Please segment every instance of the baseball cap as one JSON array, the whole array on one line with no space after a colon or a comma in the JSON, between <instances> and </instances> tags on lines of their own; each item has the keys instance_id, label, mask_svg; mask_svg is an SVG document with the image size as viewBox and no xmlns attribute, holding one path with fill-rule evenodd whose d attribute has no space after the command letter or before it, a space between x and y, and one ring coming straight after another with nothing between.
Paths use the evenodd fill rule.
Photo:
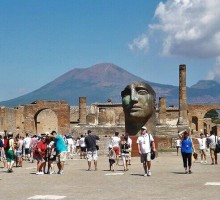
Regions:
<instances>
[{"instance_id":1,"label":"baseball cap","mask_svg":"<svg viewBox=\"0 0 220 200\"><path fill-rule=\"evenodd\" d=\"M146 126L144 126L140 129L144 130L147 130Z\"/></svg>"}]
</instances>

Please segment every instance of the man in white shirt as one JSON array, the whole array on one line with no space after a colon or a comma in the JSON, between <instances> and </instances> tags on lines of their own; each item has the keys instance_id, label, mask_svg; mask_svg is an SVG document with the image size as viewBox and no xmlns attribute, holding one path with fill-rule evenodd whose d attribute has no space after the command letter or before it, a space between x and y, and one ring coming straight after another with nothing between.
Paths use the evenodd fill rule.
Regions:
<instances>
[{"instance_id":1,"label":"man in white shirt","mask_svg":"<svg viewBox=\"0 0 220 200\"><path fill-rule=\"evenodd\" d=\"M213 164L211 165L217 164L217 152L215 150L216 145L218 142L218 138L211 130L210 134L211 135L207 138L210 149L210 154L212 162L211 164Z\"/></svg>"},{"instance_id":2,"label":"man in white shirt","mask_svg":"<svg viewBox=\"0 0 220 200\"><path fill-rule=\"evenodd\" d=\"M143 167L145 172L144 176L151 176L151 147L154 152L156 151L155 146L154 140L151 134L149 133L147 133L147 129L144 125L141 129L141 136L138 137L137 141L139 154L141 155L141 163L143 163Z\"/></svg>"},{"instance_id":3,"label":"man in white shirt","mask_svg":"<svg viewBox=\"0 0 220 200\"><path fill-rule=\"evenodd\" d=\"M24 140L25 154L25 160L31 161L30 160L30 154L31 154L30 150L31 138L30 138L28 133L27 132L25 139Z\"/></svg>"},{"instance_id":4,"label":"man in white shirt","mask_svg":"<svg viewBox=\"0 0 220 200\"><path fill-rule=\"evenodd\" d=\"M199 148L201 156L201 163L207 163L206 158L207 143L205 136L203 133L200 133L200 138L197 139L199 144Z\"/></svg>"},{"instance_id":5,"label":"man in white shirt","mask_svg":"<svg viewBox=\"0 0 220 200\"><path fill-rule=\"evenodd\" d=\"M119 136L119 132L117 131L115 131L115 137L114 135L111 139L111 144L113 148L114 152L115 150L116 158L116 165L118 165L119 161L120 150L120 146L121 140Z\"/></svg>"}]
</instances>

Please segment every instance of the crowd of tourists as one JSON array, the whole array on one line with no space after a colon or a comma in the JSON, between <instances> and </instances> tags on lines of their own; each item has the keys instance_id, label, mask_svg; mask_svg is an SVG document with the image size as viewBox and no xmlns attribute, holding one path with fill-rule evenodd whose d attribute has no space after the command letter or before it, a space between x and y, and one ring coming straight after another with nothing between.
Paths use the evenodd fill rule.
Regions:
<instances>
[{"instance_id":1,"label":"crowd of tourists","mask_svg":"<svg viewBox=\"0 0 220 200\"><path fill-rule=\"evenodd\" d=\"M73 159L73 156L77 155L81 159L87 159L88 167L88 171L90 171L92 167L92 161L94 161L94 169L97 170L98 152L99 148L97 144L98 136L90 132L92 131L88 129L87 133L75 139L70 135L60 135L55 131L46 134L34 135L31 138L29 134L26 134L23 138L19 133L13 137L13 133L9 132L4 137L0 134L0 157L4 168L7 168L8 173L13 173L13 167L22 167L23 161L36 162L36 175L51 174L63 174L65 161L68 159ZM109 171L115 171L116 166L119 166L119 160L121 158L124 171L128 171L131 164L132 140L126 132L124 135L120 136L118 131L115 131L114 135L110 139L108 147L108 151ZM148 132L146 127L144 125L141 129L141 133L136 142L140 156L144 171L144 176L151 176L151 166L152 152L156 153L156 150L153 136ZM179 140L176 140L177 155L179 155L179 149L181 152L185 174L192 174L192 158L197 159L196 155L197 155L193 142L188 130L185 130L178 133ZM200 138L196 138L198 141L198 147L201 158L201 163L206 164L207 162L207 152L210 151L211 161L211 165L215 165L218 164L217 159L217 154L220 150L217 150L220 140L212 131L210 136L200 132Z\"/></svg>"}]
</instances>

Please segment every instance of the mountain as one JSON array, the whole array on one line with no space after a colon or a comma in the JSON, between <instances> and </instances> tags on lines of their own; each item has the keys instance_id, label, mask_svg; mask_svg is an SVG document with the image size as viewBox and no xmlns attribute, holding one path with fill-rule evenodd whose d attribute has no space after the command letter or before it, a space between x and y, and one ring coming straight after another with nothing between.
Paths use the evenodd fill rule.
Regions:
<instances>
[{"instance_id":1,"label":"mountain","mask_svg":"<svg viewBox=\"0 0 220 200\"><path fill-rule=\"evenodd\" d=\"M134 81L145 81L145 80L139 77L134 75L123 69L113 64L109 63L103 63L92 66L88 68L76 68L62 75L53 81L34 91L22 96L6 101L0 102L0 106L14 107L20 105L24 104L28 104L37 100L63 100L67 101L71 105L78 105L78 98L82 96L86 96L88 105L92 103L99 102L107 102L108 99L111 99L113 103L121 102L120 94L126 85ZM209 104L217 100L220 100L219 92L220 88L218 83L212 84L203 82L202 84L198 83L190 88L187 88L187 92L188 102L200 102L206 100ZM170 85L165 85L146 81L147 82L153 87L157 95L157 99L160 97L167 97L167 105L178 105L179 96L179 87ZM217 92L216 90L212 88L216 88Z\"/></svg>"}]
</instances>

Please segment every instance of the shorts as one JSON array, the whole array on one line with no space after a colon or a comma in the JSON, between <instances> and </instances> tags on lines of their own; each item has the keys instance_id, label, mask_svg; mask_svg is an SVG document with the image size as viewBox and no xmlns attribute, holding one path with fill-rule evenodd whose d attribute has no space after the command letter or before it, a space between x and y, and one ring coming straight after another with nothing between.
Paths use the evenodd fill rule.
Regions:
<instances>
[{"instance_id":1,"label":"shorts","mask_svg":"<svg viewBox=\"0 0 220 200\"><path fill-rule=\"evenodd\" d=\"M120 151L120 148L116 146L114 146L113 149L115 151L116 155L119 155Z\"/></svg>"},{"instance_id":2,"label":"shorts","mask_svg":"<svg viewBox=\"0 0 220 200\"><path fill-rule=\"evenodd\" d=\"M67 155L67 151L64 151L62 152L56 156L56 159L57 163L64 162L66 161Z\"/></svg>"},{"instance_id":3,"label":"shorts","mask_svg":"<svg viewBox=\"0 0 220 200\"><path fill-rule=\"evenodd\" d=\"M150 152L148 153L141 154L141 163L146 163L147 161L151 161L151 153Z\"/></svg>"},{"instance_id":4,"label":"shorts","mask_svg":"<svg viewBox=\"0 0 220 200\"><path fill-rule=\"evenodd\" d=\"M122 153L122 158L124 161L127 160L125 161L129 160L130 156L129 153Z\"/></svg>"},{"instance_id":5,"label":"shorts","mask_svg":"<svg viewBox=\"0 0 220 200\"><path fill-rule=\"evenodd\" d=\"M22 152L18 152L17 150L16 155L16 157L21 158L22 156Z\"/></svg>"},{"instance_id":6,"label":"shorts","mask_svg":"<svg viewBox=\"0 0 220 200\"><path fill-rule=\"evenodd\" d=\"M48 160L53 162L56 161L56 155L52 157L48 157L50 158Z\"/></svg>"},{"instance_id":7,"label":"shorts","mask_svg":"<svg viewBox=\"0 0 220 200\"><path fill-rule=\"evenodd\" d=\"M14 151L12 150L7 150L6 152L6 156L7 162L10 162L15 160Z\"/></svg>"},{"instance_id":8,"label":"shorts","mask_svg":"<svg viewBox=\"0 0 220 200\"><path fill-rule=\"evenodd\" d=\"M115 163L115 159L109 159L109 164L112 165Z\"/></svg>"},{"instance_id":9,"label":"shorts","mask_svg":"<svg viewBox=\"0 0 220 200\"><path fill-rule=\"evenodd\" d=\"M200 149L200 154L202 154L206 155L206 149Z\"/></svg>"},{"instance_id":10,"label":"shorts","mask_svg":"<svg viewBox=\"0 0 220 200\"><path fill-rule=\"evenodd\" d=\"M30 153L30 148L25 148L25 155L29 155Z\"/></svg>"},{"instance_id":11,"label":"shorts","mask_svg":"<svg viewBox=\"0 0 220 200\"><path fill-rule=\"evenodd\" d=\"M82 152L86 152L86 147L80 147L81 151Z\"/></svg>"},{"instance_id":12,"label":"shorts","mask_svg":"<svg viewBox=\"0 0 220 200\"><path fill-rule=\"evenodd\" d=\"M87 154L87 159L88 161L97 160L98 159L97 150L93 151L88 151Z\"/></svg>"},{"instance_id":13,"label":"shorts","mask_svg":"<svg viewBox=\"0 0 220 200\"><path fill-rule=\"evenodd\" d=\"M34 154L33 158L39 162L46 162L44 157L39 154Z\"/></svg>"}]
</instances>

